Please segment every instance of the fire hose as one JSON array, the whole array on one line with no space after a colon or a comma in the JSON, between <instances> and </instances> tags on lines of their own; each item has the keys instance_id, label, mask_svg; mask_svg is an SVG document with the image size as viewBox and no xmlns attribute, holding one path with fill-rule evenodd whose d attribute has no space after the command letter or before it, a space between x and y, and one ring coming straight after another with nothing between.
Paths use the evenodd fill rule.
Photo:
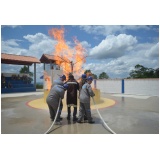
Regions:
<instances>
[{"instance_id":1,"label":"fire hose","mask_svg":"<svg viewBox=\"0 0 160 160\"><path fill-rule=\"evenodd\" d=\"M103 119L98 109L95 104L94 98L92 97L93 102L99 116L105 126L111 133L116 134L106 123ZM50 132L54 125L56 121L58 114L60 106L61 98L59 100L58 108L56 114L56 115L53 122L50 127L44 134L46 134Z\"/></svg>"},{"instance_id":2,"label":"fire hose","mask_svg":"<svg viewBox=\"0 0 160 160\"><path fill-rule=\"evenodd\" d=\"M56 115L53 122L50 127L44 134L46 134L50 132L54 125L56 121L58 114L60 106L61 100L61 99L60 97L58 106L57 110Z\"/></svg>"},{"instance_id":3,"label":"fire hose","mask_svg":"<svg viewBox=\"0 0 160 160\"><path fill-rule=\"evenodd\" d=\"M94 98L92 97L93 102L99 116L105 126L111 133L116 134L106 123L103 119L98 109L95 104Z\"/></svg>"}]
</instances>

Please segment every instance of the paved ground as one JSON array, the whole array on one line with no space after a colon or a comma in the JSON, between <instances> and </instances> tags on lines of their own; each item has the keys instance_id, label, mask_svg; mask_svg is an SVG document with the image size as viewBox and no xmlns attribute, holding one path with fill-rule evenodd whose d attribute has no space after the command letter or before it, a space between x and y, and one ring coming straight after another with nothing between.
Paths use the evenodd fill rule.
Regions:
<instances>
[{"instance_id":1,"label":"paved ground","mask_svg":"<svg viewBox=\"0 0 160 160\"><path fill-rule=\"evenodd\" d=\"M104 120L112 130L118 134L159 134L159 97L141 96L132 95L112 94L101 94L102 97L114 100L116 103L114 106L105 108L99 110ZM40 92L35 93L19 94L1 94L1 134L42 134L47 131L51 124L49 117L49 113L48 110L32 108L27 106L27 102L37 99L42 98L43 94ZM92 110L92 115L96 123L92 124L85 123L81 124L66 121L67 111L63 111L62 115L63 119L61 126L55 125L49 134L110 134L110 132L104 127L100 118L96 111L97 110Z\"/></svg>"}]
</instances>

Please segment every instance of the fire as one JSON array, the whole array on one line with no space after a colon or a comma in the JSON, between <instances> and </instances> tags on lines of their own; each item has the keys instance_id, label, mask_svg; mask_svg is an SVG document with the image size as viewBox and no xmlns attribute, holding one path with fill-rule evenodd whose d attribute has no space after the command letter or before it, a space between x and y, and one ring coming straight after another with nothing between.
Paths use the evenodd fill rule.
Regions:
<instances>
[{"instance_id":1,"label":"fire","mask_svg":"<svg viewBox=\"0 0 160 160\"><path fill-rule=\"evenodd\" d=\"M60 65L63 71L63 75L64 73L67 77L69 73L73 73L76 78L79 78L84 72L84 70L82 68L83 63L87 62L86 61L85 58L86 58L85 54L85 50L82 46L80 42L75 38L74 39L75 47L73 48L69 47L66 42L64 38L64 28L59 29L55 28L51 28L53 29L49 30L49 35L53 37L57 40L57 44L55 46L55 50L53 54L54 56L54 60L55 60L57 65Z\"/></svg>"},{"instance_id":2,"label":"fire","mask_svg":"<svg viewBox=\"0 0 160 160\"><path fill-rule=\"evenodd\" d=\"M51 88L51 80L46 71L44 71L44 79L46 83L47 86L46 86L49 91Z\"/></svg>"}]
</instances>

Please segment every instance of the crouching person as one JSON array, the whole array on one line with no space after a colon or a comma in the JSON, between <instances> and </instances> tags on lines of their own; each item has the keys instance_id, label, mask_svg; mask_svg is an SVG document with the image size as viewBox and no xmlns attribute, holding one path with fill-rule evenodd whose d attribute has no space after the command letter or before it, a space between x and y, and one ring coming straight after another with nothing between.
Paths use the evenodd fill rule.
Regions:
<instances>
[{"instance_id":1,"label":"crouching person","mask_svg":"<svg viewBox=\"0 0 160 160\"><path fill-rule=\"evenodd\" d=\"M48 105L50 114L51 121L54 121L57 111L59 103L60 98L63 99L64 97L65 90L67 90L68 86L69 85L66 84L62 85L53 85L55 86L51 88L50 92L47 97L46 101ZM60 107L59 110L56 121L58 123L60 123L60 119L61 109Z\"/></svg>"},{"instance_id":2,"label":"crouching person","mask_svg":"<svg viewBox=\"0 0 160 160\"><path fill-rule=\"evenodd\" d=\"M93 79L90 75L88 78L87 76L87 81L82 87L80 94L80 103L79 116L77 121L78 123L82 123L82 121L84 117L85 112L86 112L87 120L88 118L88 123L95 123L92 119L91 115L90 102L90 97L91 97L95 96L94 92L93 92L90 84L92 83Z\"/></svg>"}]
</instances>

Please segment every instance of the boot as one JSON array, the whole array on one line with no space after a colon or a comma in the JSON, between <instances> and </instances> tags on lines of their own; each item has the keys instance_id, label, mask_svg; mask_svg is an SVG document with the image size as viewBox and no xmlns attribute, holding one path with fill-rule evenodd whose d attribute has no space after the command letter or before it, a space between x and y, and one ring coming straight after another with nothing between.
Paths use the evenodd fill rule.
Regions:
<instances>
[{"instance_id":1,"label":"boot","mask_svg":"<svg viewBox=\"0 0 160 160\"><path fill-rule=\"evenodd\" d=\"M77 117L73 117L73 121L77 121L79 119Z\"/></svg>"},{"instance_id":2,"label":"boot","mask_svg":"<svg viewBox=\"0 0 160 160\"><path fill-rule=\"evenodd\" d=\"M75 121L78 123L82 123L82 121L80 120Z\"/></svg>"},{"instance_id":3,"label":"boot","mask_svg":"<svg viewBox=\"0 0 160 160\"><path fill-rule=\"evenodd\" d=\"M72 107L67 107L68 114L67 119L69 122L70 120L71 108Z\"/></svg>"},{"instance_id":4,"label":"boot","mask_svg":"<svg viewBox=\"0 0 160 160\"><path fill-rule=\"evenodd\" d=\"M77 107L74 107L73 116L74 117L76 118L77 112Z\"/></svg>"},{"instance_id":5,"label":"boot","mask_svg":"<svg viewBox=\"0 0 160 160\"><path fill-rule=\"evenodd\" d=\"M87 121L88 119L86 115L84 115L84 121Z\"/></svg>"},{"instance_id":6,"label":"boot","mask_svg":"<svg viewBox=\"0 0 160 160\"><path fill-rule=\"evenodd\" d=\"M70 121L70 116L67 116L67 120Z\"/></svg>"},{"instance_id":7,"label":"boot","mask_svg":"<svg viewBox=\"0 0 160 160\"><path fill-rule=\"evenodd\" d=\"M92 120L90 121L87 122L91 124L95 123L96 122Z\"/></svg>"}]
</instances>

